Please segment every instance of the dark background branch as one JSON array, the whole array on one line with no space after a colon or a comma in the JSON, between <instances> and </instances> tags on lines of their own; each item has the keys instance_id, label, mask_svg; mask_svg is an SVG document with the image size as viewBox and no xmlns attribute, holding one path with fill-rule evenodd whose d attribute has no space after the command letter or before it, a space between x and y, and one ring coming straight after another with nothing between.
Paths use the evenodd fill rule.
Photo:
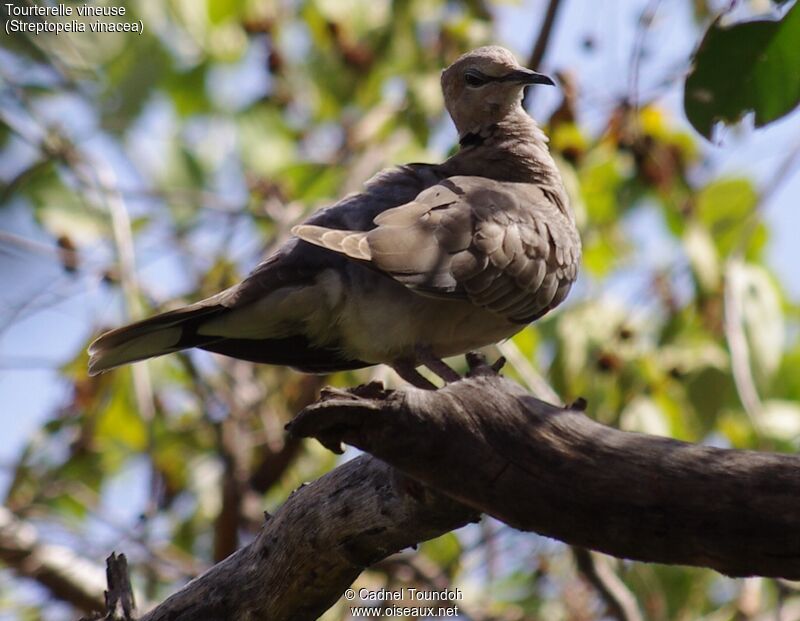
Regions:
<instances>
[{"instance_id":1,"label":"dark background branch","mask_svg":"<svg viewBox=\"0 0 800 621\"><path fill-rule=\"evenodd\" d=\"M17 574L34 580L44 587L55 597L85 612L103 609L104 603L102 591L102 569L77 556L73 551L65 547L44 543L40 541L34 528L16 517L11 511L5 508L0 508L0 560Z\"/></svg>"},{"instance_id":2,"label":"dark background branch","mask_svg":"<svg viewBox=\"0 0 800 621\"><path fill-rule=\"evenodd\" d=\"M572 551L577 567L582 576L594 587L606 605L610 615L619 621L643 621L644 617L633 595L624 583L608 564L609 559L587 549L573 546Z\"/></svg>"},{"instance_id":3,"label":"dark background branch","mask_svg":"<svg viewBox=\"0 0 800 621\"><path fill-rule=\"evenodd\" d=\"M541 64L550 41L558 11L561 5L561 0L550 0L540 28L535 44L527 61L527 67L535 70L539 70ZM531 101L533 89L526 89L523 101L523 106L527 109Z\"/></svg>"}]
</instances>

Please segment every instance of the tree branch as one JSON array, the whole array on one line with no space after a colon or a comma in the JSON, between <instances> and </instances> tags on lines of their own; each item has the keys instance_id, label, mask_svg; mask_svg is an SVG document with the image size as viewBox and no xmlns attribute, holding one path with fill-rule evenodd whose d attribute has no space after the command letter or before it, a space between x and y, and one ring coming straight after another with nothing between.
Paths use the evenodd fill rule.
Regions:
<instances>
[{"instance_id":1,"label":"tree branch","mask_svg":"<svg viewBox=\"0 0 800 621\"><path fill-rule=\"evenodd\" d=\"M105 592L105 603L106 615L97 613L90 617L84 617L79 621L134 621L135 601L128 570L127 560L124 554L117 555L113 552L106 560L106 577L108 588Z\"/></svg>"},{"instance_id":2,"label":"tree branch","mask_svg":"<svg viewBox=\"0 0 800 621\"><path fill-rule=\"evenodd\" d=\"M8 509L0 506L0 560L20 575L34 580L49 590L52 595L62 601L66 602L87 613L102 609L104 604L102 596L104 582L102 569L79 557L72 551L66 547L41 543L34 527L21 521Z\"/></svg>"},{"instance_id":3,"label":"tree branch","mask_svg":"<svg viewBox=\"0 0 800 621\"><path fill-rule=\"evenodd\" d=\"M483 376L457 382L437 391L406 390L366 396L328 392L327 399L305 409L289 427L294 435L313 436L335 450L341 440L375 455L421 483L522 530L534 531L576 545L621 557L645 561L705 566L733 576L760 575L800 579L800 456L721 449L615 430L594 422L578 411L558 408L531 397L520 386L502 377Z\"/></svg>"},{"instance_id":4,"label":"tree branch","mask_svg":"<svg viewBox=\"0 0 800 621\"><path fill-rule=\"evenodd\" d=\"M315 619L331 606L362 570L397 551L457 528L486 512L521 530L532 530L578 546L637 560L705 566L732 575L800 576L800 456L719 449L607 428L583 416L580 403L567 410L536 400L518 385L472 359L473 376L435 391L412 389L389 392L376 383L346 391L324 390L321 401L304 409L288 427L293 436L314 437L336 452L343 441L373 453L348 462L292 494L251 544L235 552L143 617L140 621L239 620L258 618L299 621ZM619 603L618 617L636 619L639 611L596 565L587 572Z\"/></svg>"},{"instance_id":5,"label":"tree branch","mask_svg":"<svg viewBox=\"0 0 800 621\"><path fill-rule=\"evenodd\" d=\"M362 456L340 466L318 480L297 490L267 522L255 540L206 572L144 616L141 621L237 620L263 618L272 621L313 621L332 605L365 568L395 552L450 531L478 518L477 513L439 494L432 492L405 478L383 462L368 456Z\"/></svg>"},{"instance_id":6,"label":"tree branch","mask_svg":"<svg viewBox=\"0 0 800 621\"><path fill-rule=\"evenodd\" d=\"M550 0L547 7L542 23L540 27L536 42L527 61L526 66L534 70L538 70L542 62L549 43L558 11L561 5L561 0ZM532 97L532 93L533 89L526 89L523 101L523 106L527 109Z\"/></svg>"},{"instance_id":7,"label":"tree branch","mask_svg":"<svg viewBox=\"0 0 800 621\"><path fill-rule=\"evenodd\" d=\"M527 67L536 70L543 60L550 39L557 14L561 4L561 0L550 0L538 34L536 42L528 59Z\"/></svg>"},{"instance_id":8,"label":"tree branch","mask_svg":"<svg viewBox=\"0 0 800 621\"><path fill-rule=\"evenodd\" d=\"M109 589L105 594L107 613L107 619L115 621L130 621L133 617L135 610L135 602L127 565L127 560L124 554L117 555L113 553L107 558L107 567L106 572Z\"/></svg>"},{"instance_id":9,"label":"tree branch","mask_svg":"<svg viewBox=\"0 0 800 621\"><path fill-rule=\"evenodd\" d=\"M606 604L611 615L620 621L643 621L644 617L634 596L625 584L609 565L607 558L584 548L572 546L572 551L578 570L595 589Z\"/></svg>"}]
</instances>

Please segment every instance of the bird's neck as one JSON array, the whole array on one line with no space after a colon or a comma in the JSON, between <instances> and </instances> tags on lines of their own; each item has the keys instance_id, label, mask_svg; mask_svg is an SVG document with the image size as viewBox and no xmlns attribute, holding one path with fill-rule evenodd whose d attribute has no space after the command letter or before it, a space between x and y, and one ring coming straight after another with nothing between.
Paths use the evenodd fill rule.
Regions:
<instances>
[{"instance_id":1,"label":"bird's neck","mask_svg":"<svg viewBox=\"0 0 800 621\"><path fill-rule=\"evenodd\" d=\"M443 165L461 174L488 176L506 181L535 183L550 186L559 191L564 191L560 174L548 150L546 136L531 117L518 105L498 121L481 127L476 127L462 133L459 140L461 148Z\"/></svg>"}]
</instances>

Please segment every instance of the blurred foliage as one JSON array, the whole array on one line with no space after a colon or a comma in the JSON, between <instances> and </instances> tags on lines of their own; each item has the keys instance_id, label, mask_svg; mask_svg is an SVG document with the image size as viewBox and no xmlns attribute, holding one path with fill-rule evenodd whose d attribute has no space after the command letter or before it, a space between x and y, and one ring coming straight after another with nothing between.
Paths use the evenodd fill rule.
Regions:
<instances>
[{"instance_id":1,"label":"blurred foliage","mask_svg":"<svg viewBox=\"0 0 800 621\"><path fill-rule=\"evenodd\" d=\"M144 22L142 35L2 36L0 217L23 211L48 243L43 251L61 267L48 284L55 296L64 282L93 309L72 357L52 374L69 396L34 435L11 468L5 506L39 526L43 538L64 542L98 563L112 548L127 553L143 597L154 602L255 534L266 510L274 511L293 489L336 466L336 458L317 445L287 441L282 424L326 383L343 386L386 375L382 369L317 378L198 353L178 354L90 379L86 374L85 345L103 328L213 293L237 281L308 212L360 187L375 171L398 162L439 160L456 144L439 96L439 71L462 52L495 39L494 4L477 0L236 0L130 0L124 20ZM708 175L708 149L658 98L609 97L601 123L591 127L583 117L585 79L578 67L571 78L564 73L562 102L543 119L580 223L585 250L582 279L566 305L503 345L517 355L507 372L533 389L543 375L565 402L585 396L592 417L621 428L740 448L795 451L800 437L800 315L765 261L771 233L759 214L763 195L749 177ZM472 619L609 619L606 603L578 573L568 547L488 521L421 545L417 552L365 572L359 581L380 587L458 585ZM790 110L800 70L772 63L798 61L796 4L780 22L759 22L722 29L713 21L686 87L689 120L707 136L715 118L732 121L754 108L758 125ZM798 603L795 585L733 581L709 571L621 562L613 565L649 619L747 619ZM23 581L10 565L0 580L0 617L63 619L55 593L35 601L18 596ZM691 1L697 40L716 15L715 2ZM340 602L324 618L347 619L346 606ZM639 239L635 222L647 218L649 239ZM580 39L584 34L559 23L560 36ZM47 338L56 338L59 327L46 326ZM20 278L37 280L35 266ZM602 54L587 42L587 54Z\"/></svg>"},{"instance_id":2,"label":"blurred foliage","mask_svg":"<svg viewBox=\"0 0 800 621\"><path fill-rule=\"evenodd\" d=\"M759 127L784 116L800 104L800 7L796 3L778 20L757 20L725 27L717 19L708 30L694 58L692 70L686 81L685 104L687 117L695 128L706 137L710 139L715 122L735 123L751 110L755 115L755 126Z\"/></svg>"}]
</instances>

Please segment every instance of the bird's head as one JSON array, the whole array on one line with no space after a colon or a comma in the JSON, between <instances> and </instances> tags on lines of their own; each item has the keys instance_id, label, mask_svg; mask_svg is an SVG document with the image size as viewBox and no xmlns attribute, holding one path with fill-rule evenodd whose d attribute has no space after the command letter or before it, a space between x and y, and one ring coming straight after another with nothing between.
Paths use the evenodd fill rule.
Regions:
<instances>
[{"instance_id":1,"label":"bird's head","mask_svg":"<svg viewBox=\"0 0 800 621\"><path fill-rule=\"evenodd\" d=\"M442 73L441 81L445 105L456 126L460 136L480 130L502 120L507 116L519 110L524 88L532 84L554 84L552 78L520 66L510 51L498 46L487 46L476 49L461 56Z\"/></svg>"}]
</instances>

